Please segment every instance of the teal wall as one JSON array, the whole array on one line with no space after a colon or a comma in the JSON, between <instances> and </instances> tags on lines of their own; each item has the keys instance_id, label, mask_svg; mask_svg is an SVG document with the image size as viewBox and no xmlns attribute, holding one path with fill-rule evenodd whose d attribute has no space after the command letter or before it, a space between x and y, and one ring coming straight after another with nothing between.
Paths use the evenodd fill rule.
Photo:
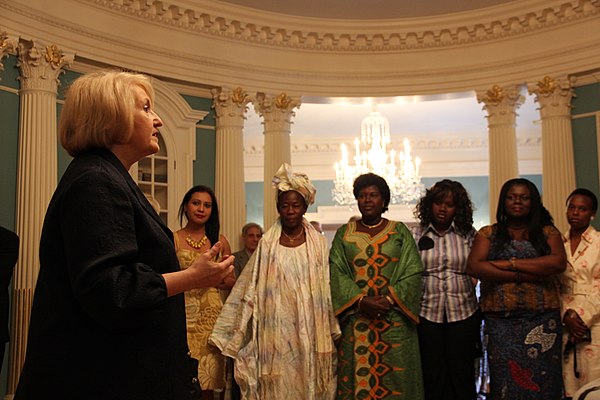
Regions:
<instances>
[{"instance_id":1,"label":"teal wall","mask_svg":"<svg viewBox=\"0 0 600 400\"><path fill-rule=\"evenodd\" d=\"M186 95L181 95L194 110L208 111L209 113L199 124L196 129L196 159L193 164L193 181L194 185L205 185L214 189L215 185L215 164L216 146L215 117L214 110L211 108L212 104L212 99L198 97ZM211 129L204 127L213 127Z\"/></svg>"},{"instance_id":2,"label":"teal wall","mask_svg":"<svg viewBox=\"0 0 600 400\"><path fill-rule=\"evenodd\" d=\"M572 126L573 143L575 158L575 163L576 183L578 187L586 187L600 197L600 177L598 167L598 128L595 116L591 115L577 118L578 115L600 112L600 83L596 83L575 88L575 96L572 102L573 107L572 112L573 117ZM597 229L600 229L600 218L596 218L591 224Z\"/></svg>"},{"instance_id":3,"label":"teal wall","mask_svg":"<svg viewBox=\"0 0 600 400\"><path fill-rule=\"evenodd\" d=\"M66 90L69 86L77 77L81 76L81 74L71 71L67 71L60 76L60 85L59 85L57 98L60 100L57 104L57 122L59 119L59 117L62 110L62 105L61 101L63 101ZM72 159L72 157L66 152L62 146L58 137L57 138L58 143L57 146L57 177L59 181Z\"/></svg>"},{"instance_id":4,"label":"teal wall","mask_svg":"<svg viewBox=\"0 0 600 400\"><path fill-rule=\"evenodd\" d=\"M16 176L18 157L18 134L19 112L19 98L17 94L0 88L0 225L11 230L15 230L16 188ZM12 55L0 61L4 66L4 71L0 72L0 86L4 86L12 89L19 89L19 83L17 79L19 74L16 65L16 58Z\"/></svg>"},{"instance_id":5,"label":"teal wall","mask_svg":"<svg viewBox=\"0 0 600 400\"><path fill-rule=\"evenodd\" d=\"M18 153L19 96L0 87L0 225L14 232L16 223L16 188ZM16 64L16 57L10 56L0 60L4 66L4 70L0 72L0 85L12 89L19 89L17 78L19 74ZM0 393L3 397L7 392L9 346L7 342L4 356L2 372L0 376Z\"/></svg>"}]
</instances>

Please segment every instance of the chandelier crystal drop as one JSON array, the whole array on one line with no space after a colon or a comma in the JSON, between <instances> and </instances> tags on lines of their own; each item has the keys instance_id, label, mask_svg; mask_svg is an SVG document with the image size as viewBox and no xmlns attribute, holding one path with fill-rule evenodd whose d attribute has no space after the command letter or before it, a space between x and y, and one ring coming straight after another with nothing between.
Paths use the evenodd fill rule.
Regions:
<instances>
[{"instance_id":1,"label":"chandelier crystal drop","mask_svg":"<svg viewBox=\"0 0 600 400\"><path fill-rule=\"evenodd\" d=\"M333 199L338 205L356 205L356 200L353 194L353 182L356 177L365 173L372 172L384 178L390 187L391 195L391 204L408 204L414 202L420 198L424 191L424 186L421 182L419 171L421 161L418 156L413 160L409 141L405 138L403 142L403 149L398 156L394 149L387 150L391 145L388 119L378 112L375 106L369 115L362 120L360 141L357 137L354 142L354 155L351 162L348 148L345 144L341 144L341 160L335 163L336 176L332 193Z\"/></svg>"}]
</instances>

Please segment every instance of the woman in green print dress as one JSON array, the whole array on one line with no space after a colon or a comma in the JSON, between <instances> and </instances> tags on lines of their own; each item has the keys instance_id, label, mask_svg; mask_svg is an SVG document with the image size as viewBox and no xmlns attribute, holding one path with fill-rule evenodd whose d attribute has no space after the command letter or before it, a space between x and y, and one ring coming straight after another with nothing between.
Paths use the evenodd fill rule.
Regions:
<instances>
[{"instance_id":1,"label":"woman in green print dress","mask_svg":"<svg viewBox=\"0 0 600 400\"><path fill-rule=\"evenodd\" d=\"M387 209L390 199L390 190L384 179L374 174L363 174L354 181L354 192L362 218L348 223L337 230L330 254L330 270L333 308L342 328L342 336L338 346L338 399L403 399L418 400L423 398L423 390L416 325L418 320L421 285L422 263L414 241L408 229L403 223L387 220L381 216Z\"/></svg>"}]
</instances>

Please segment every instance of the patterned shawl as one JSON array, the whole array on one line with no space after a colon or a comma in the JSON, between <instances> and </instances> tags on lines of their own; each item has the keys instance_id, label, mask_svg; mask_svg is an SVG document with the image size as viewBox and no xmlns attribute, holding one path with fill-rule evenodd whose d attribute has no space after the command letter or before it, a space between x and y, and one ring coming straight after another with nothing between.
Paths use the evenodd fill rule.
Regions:
<instances>
[{"instance_id":1,"label":"patterned shawl","mask_svg":"<svg viewBox=\"0 0 600 400\"><path fill-rule=\"evenodd\" d=\"M250 399L273 398L273 387L287 382L274 382L272 377L277 375L282 361L280 351L273 343L281 343L280 333L278 329L280 322L281 293L280 274L284 274L286 270L276 268L274 260L282 229L279 218L267 233L266 232L230 294L215 325L209 341L220 349L224 355L235 359L237 372L242 376L240 386ZM330 292L328 254L326 240L303 218L303 225L306 232L306 247L308 258L306 273L306 281L312 295L304 310L313 313L315 324L314 358L316 363L316 389L318 393L326 393L332 390L329 383L335 381L336 351L333 341L340 336L340 329L333 312ZM264 309L268 298L269 310Z\"/></svg>"}]
</instances>

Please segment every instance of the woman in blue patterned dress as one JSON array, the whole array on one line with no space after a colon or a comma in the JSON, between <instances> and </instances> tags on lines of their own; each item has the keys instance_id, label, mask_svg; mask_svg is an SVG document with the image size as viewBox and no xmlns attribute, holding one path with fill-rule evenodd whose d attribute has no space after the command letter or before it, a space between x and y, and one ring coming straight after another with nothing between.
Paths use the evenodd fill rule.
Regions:
<instances>
[{"instance_id":1,"label":"woman in blue patterned dress","mask_svg":"<svg viewBox=\"0 0 600 400\"><path fill-rule=\"evenodd\" d=\"M563 395L561 359L561 323L558 276L566 268L566 257L560 232L554 227L552 217L542 204L539 192L533 183L524 178L510 179L503 185L499 197L495 224L481 228L476 236L468 261L467 273L481 280L481 294L480 305L484 314L490 370L490 400L561 400Z\"/></svg>"}]
</instances>

